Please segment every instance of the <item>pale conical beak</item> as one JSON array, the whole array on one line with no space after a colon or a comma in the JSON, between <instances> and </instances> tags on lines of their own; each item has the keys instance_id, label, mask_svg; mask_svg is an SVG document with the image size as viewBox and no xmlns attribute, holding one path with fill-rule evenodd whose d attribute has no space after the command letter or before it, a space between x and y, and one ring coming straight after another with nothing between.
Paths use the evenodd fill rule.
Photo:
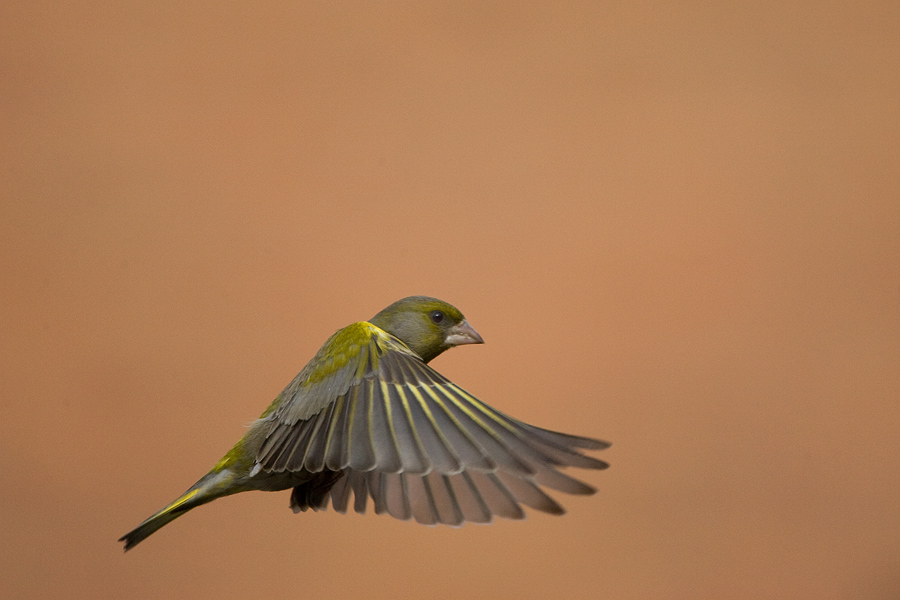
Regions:
<instances>
[{"instance_id":1,"label":"pale conical beak","mask_svg":"<svg viewBox=\"0 0 900 600\"><path fill-rule=\"evenodd\" d=\"M469 344L481 344L485 342L477 331L469 325L467 321L463 320L462 322L447 330L447 335L445 338L445 343L450 346L455 346Z\"/></svg>"}]
</instances>

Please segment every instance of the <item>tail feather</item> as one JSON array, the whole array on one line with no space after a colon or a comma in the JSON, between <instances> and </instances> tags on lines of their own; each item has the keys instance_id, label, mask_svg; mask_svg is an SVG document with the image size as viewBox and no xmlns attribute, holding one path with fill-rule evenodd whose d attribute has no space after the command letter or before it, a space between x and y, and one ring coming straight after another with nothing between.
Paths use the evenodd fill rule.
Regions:
<instances>
[{"instance_id":1,"label":"tail feather","mask_svg":"<svg viewBox=\"0 0 900 600\"><path fill-rule=\"evenodd\" d=\"M202 489L194 487L169 505L144 521L136 528L118 540L125 542L124 550L127 551L170 522L192 509L213 499L212 497L206 497L198 496Z\"/></svg>"}]
</instances>

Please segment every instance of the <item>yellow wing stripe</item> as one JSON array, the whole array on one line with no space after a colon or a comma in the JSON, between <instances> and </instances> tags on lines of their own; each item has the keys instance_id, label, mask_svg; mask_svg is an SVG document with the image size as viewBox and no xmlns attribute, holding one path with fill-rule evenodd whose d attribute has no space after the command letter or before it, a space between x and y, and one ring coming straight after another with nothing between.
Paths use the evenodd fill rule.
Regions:
<instances>
[{"instance_id":1,"label":"yellow wing stripe","mask_svg":"<svg viewBox=\"0 0 900 600\"><path fill-rule=\"evenodd\" d=\"M429 462L420 435L416 428L410 405L403 390L403 386L398 384L393 384L394 389L399 399L411 431L419 457L428 471L429 469Z\"/></svg>"},{"instance_id":2,"label":"yellow wing stripe","mask_svg":"<svg viewBox=\"0 0 900 600\"><path fill-rule=\"evenodd\" d=\"M334 445L340 443L340 438L336 439L334 433L336 429L340 424L341 420L339 417L341 415L345 401L345 397L341 396L336 399L333 412L329 423L326 435L326 440L323 453L326 464L332 453L335 452ZM336 452L340 452L339 448Z\"/></svg>"},{"instance_id":3,"label":"yellow wing stripe","mask_svg":"<svg viewBox=\"0 0 900 600\"><path fill-rule=\"evenodd\" d=\"M495 468L500 463L506 468L519 472L533 474L535 470L529 465L510 447L508 442L486 423L472 408L466 401L464 397L455 397L445 383L441 385L425 388L435 401L454 422L459 430L480 449L481 456ZM485 439L480 440L473 436L468 427L460 422L452 413L444 401L437 396L438 391L444 399L449 402L474 423L474 427L485 435ZM485 446L488 441L493 445L493 449Z\"/></svg>"},{"instance_id":4,"label":"yellow wing stripe","mask_svg":"<svg viewBox=\"0 0 900 600\"><path fill-rule=\"evenodd\" d=\"M443 411L446 416L451 420L461 434L476 448L480 448L480 444L477 441L462 423L458 419L454 413L447 407L442 399L435 392L432 386L427 386L422 388ZM449 398L455 405L460 406L453 398ZM465 407L460 407L462 411Z\"/></svg>"},{"instance_id":5,"label":"yellow wing stripe","mask_svg":"<svg viewBox=\"0 0 900 600\"><path fill-rule=\"evenodd\" d=\"M517 437L521 437L518 431L509 424L509 423L487 407L479 400L455 384L448 382L447 386L452 389L462 397L468 401L483 414L508 431Z\"/></svg>"},{"instance_id":6,"label":"yellow wing stripe","mask_svg":"<svg viewBox=\"0 0 900 600\"><path fill-rule=\"evenodd\" d=\"M471 410L470 405L463 402L447 393L442 387L436 388L459 409L463 412L486 433L496 440L499 443L505 445L499 435L484 422L482 420L475 412Z\"/></svg>"},{"instance_id":7,"label":"yellow wing stripe","mask_svg":"<svg viewBox=\"0 0 900 600\"><path fill-rule=\"evenodd\" d=\"M395 430L388 386L388 383L382 380L380 384L385 410L387 425L390 436L390 441L393 445L395 452L400 457L402 465L402 454L398 438Z\"/></svg>"},{"instance_id":8,"label":"yellow wing stripe","mask_svg":"<svg viewBox=\"0 0 900 600\"><path fill-rule=\"evenodd\" d=\"M462 462L457 452L455 452L452 445L443 432L432 412L431 407L421 393L419 389L407 383L407 390L414 396L426 417L432 426L435 433L450 455L454 457L458 466L454 470L447 473L458 473L462 468ZM430 388L426 386L425 389L431 394ZM458 421L454 421L458 428Z\"/></svg>"}]
</instances>

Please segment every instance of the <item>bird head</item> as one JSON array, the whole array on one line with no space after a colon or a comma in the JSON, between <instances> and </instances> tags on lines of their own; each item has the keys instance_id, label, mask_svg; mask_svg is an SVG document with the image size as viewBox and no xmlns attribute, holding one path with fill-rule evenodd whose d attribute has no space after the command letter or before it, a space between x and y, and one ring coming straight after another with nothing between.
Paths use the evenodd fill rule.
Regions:
<instances>
[{"instance_id":1,"label":"bird head","mask_svg":"<svg viewBox=\"0 0 900 600\"><path fill-rule=\"evenodd\" d=\"M422 296L411 296L398 301L385 308L369 321L369 322L401 340L426 363L447 349L459 345L484 343L482 338L468 323L460 311L450 304L432 297Z\"/></svg>"}]
</instances>

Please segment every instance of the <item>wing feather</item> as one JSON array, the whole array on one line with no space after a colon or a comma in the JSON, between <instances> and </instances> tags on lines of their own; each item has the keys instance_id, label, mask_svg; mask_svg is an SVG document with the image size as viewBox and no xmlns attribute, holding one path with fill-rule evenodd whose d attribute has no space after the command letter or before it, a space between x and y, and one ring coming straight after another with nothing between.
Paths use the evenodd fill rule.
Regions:
<instances>
[{"instance_id":1,"label":"wing feather","mask_svg":"<svg viewBox=\"0 0 900 600\"><path fill-rule=\"evenodd\" d=\"M492 520L492 513L466 471L456 475L446 476L449 486L453 492L463 517L464 521L483 524L489 524Z\"/></svg>"},{"instance_id":2,"label":"wing feather","mask_svg":"<svg viewBox=\"0 0 900 600\"><path fill-rule=\"evenodd\" d=\"M350 471L348 476L349 480L348 485L353 488L354 498L354 511L359 514L365 513L368 497L367 480L367 476L370 472Z\"/></svg>"},{"instance_id":3,"label":"wing feather","mask_svg":"<svg viewBox=\"0 0 900 600\"><path fill-rule=\"evenodd\" d=\"M426 476L419 476L403 474L413 518L420 524L429 525L434 525L438 523L437 519L435 506L430 487Z\"/></svg>"},{"instance_id":4,"label":"wing feather","mask_svg":"<svg viewBox=\"0 0 900 600\"><path fill-rule=\"evenodd\" d=\"M540 462L546 462L563 466L574 466L584 468L605 468L606 463L583 455L560 442L551 442L552 437L530 435L531 431L525 428L522 423L497 411L476 398L455 384L449 383L445 386L456 395L459 403L467 406L472 413L480 416L496 437L520 457L527 457ZM544 430L543 433L555 433Z\"/></svg>"},{"instance_id":5,"label":"wing feather","mask_svg":"<svg viewBox=\"0 0 900 600\"><path fill-rule=\"evenodd\" d=\"M407 487L407 477L405 473L385 473L381 479L382 485L382 494L386 511L395 518L402 520L409 520L414 512L411 507L410 496Z\"/></svg>"},{"instance_id":6,"label":"wing feather","mask_svg":"<svg viewBox=\"0 0 900 600\"><path fill-rule=\"evenodd\" d=\"M415 425L415 429L418 435L418 440L426 455L430 460L432 468L441 473L456 473L463 469L462 464L453 449L450 443L443 434L440 426L434 416L431 407L417 386L408 384L396 386L399 393L408 402L411 420Z\"/></svg>"},{"instance_id":7,"label":"wing feather","mask_svg":"<svg viewBox=\"0 0 900 600\"><path fill-rule=\"evenodd\" d=\"M441 474L436 472L431 472L427 477L428 482L431 489L437 516L440 523L454 527L460 527L465 521L459 502L453 489L450 483L450 476Z\"/></svg>"},{"instance_id":8,"label":"wing feather","mask_svg":"<svg viewBox=\"0 0 900 600\"><path fill-rule=\"evenodd\" d=\"M576 495L590 495L596 492L595 488L552 468L541 468L534 477L534 482L541 486L545 486L566 493Z\"/></svg>"},{"instance_id":9,"label":"wing feather","mask_svg":"<svg viewBox=\"0 0 900 600\"><path fill-rule=\"evenodd\" d=\"M529 479L516 477L508 473L501 471L495 474L510 494L516 501L543 512L560 515L565 513L563 508Z\"/></svg>"},{"instance_id":10,"label":"wing feather","mask_svg":"<svg viewBox=\"0 0 900 600\"><path fill-rule=\"evenodd\" d=\"M524 519L522 505L553 514L562 514L565 510L541 488L549 488L570 494L593 494L594 488L558 470L565 467L600 469L609 465L582 452L607 448L607 442L547 430L524 423L497 411L426 365L400 341L369 324L357 324L353 334L337 333L284 391L275 410L264 416L269 428L256 458L260 468L272 472L341 472L329 494L335 511L347 512L352 492L354 511L364 513L370 497L376 513L426 524L459 526L465 522L488 523L495 517ZM341 342L341 352L332 352L327 344Z\"/></svg>"},{"instance_id":11,"label":"wing feather","mask_svg":"<svg viewBox=\"0 0 900 600\"><path fill-rule=\"evenodd\" d=\"M331 404L328 408L320 412L315 419L316 423L310 435L310 439L303 456L298 460L294 460L296 453L288 463L287 469L291 471L297 471L299 466L313 472L321 471L325 463L328 443L333 437L333 431L347 411L344 411L345 399L340 397L336 402Z\"/></svg>"},{"instance_id":12,"label":"wing feather","mask_svg":"<svg viewBox=\"0 0 900 600\"><path fill-rule=\"evenodd\" d=\"M525 514L513 496L499 480L495 474L473 471L464 474L470 479L470 483L475 486L490 512L494 515L509 519L516 520L524 519Z\"/></svg>"},{"instance_id":13,"label":"wing feather","mask_svg":"<svg viewBox=\"0 0 900 600\"><path fill-rule=\"evenodd\" d=\"M341 514L345 514L348 507L350 494L353 489L352 483L353 478L348 475L340 478L332 488L330 492L333 507L335 511Z\"/></svg>"},{"instance_id":14,"label":"wing feather","mask_svg":"<svg viewBox=\"0 0 900 600\"><path fill-rule=\"evenodd\" d=\"M383 397L381 388L373 378L363 382L367 393L371 399L370 427L377 470L384 472L401 472L403 465L398 446L397 439L394 434L389 411L389 398Z\"/></svg>"},{"instance_id":15,"label":"wing feather","mask_svg":"<svg viewBox=\"0 0 900 600\"><path fill-rule=\"evenodd\" d=\"M514 452L503 435L485 419L461 396L451 387L445 385L431 388L435 393L434 399L438 401L443 409L453 416L454 421L473 439L480 449L482 454L487 457L500 468L523 474L533 474L533 469Z\"/></svg>"},{"instance_id":16,"label":"wing feather","mask_svg":"<svg viewBox=\"0 0 900 600\"><path fill-rule=\"evenodd\" d=\"M431 467L419 440L411 416L408 403L401 389L384 381L380 382L382 394L387 400L386 405L393 433L401 459L403 472L420 474L428 472Z\"/></svg>"},{"instance_id":17,"label":"wing feather","mask_svg":"<svg viewBox=\"0 0 900 600\"><path fill-rule=\"evenodd\" d=\"M326 467L330 470L336 471L342 469L344 465L345 448L347 441L348 421L351 415L350 405L353 401L351 392L344 396L338 397L332 405L333 409L328 426L321 437L325 443L322 449L322 460L313 460L299 466L313 472L319 471ZM326 408L321 412L327 412Z\"/></svg>"},{"instance_id":18,"label":"wing feather","mask_svg":"<svg viewBox=\"0 0 900 600\"><path fill-rule=\"evenodd\" d=\"M383 481L390 473L375 471L370 471L365 473L365 486L373 502L373 509L376 514L383 514L386 510L386 501L382 492L384 487L382 484Z\"/></svg>"},{"instance_id":19,"label":"wing feather","mask_svg":"<svg viewBox=\"0 0 900 600\"><path fill-rule=\"evenodd\" d=\"M468 419L458 411L453 410L448 402L452 403L453 399L438 393L438 388L431 386L417 388L422 401L442 438L458 459L461 467L471 468L483 471L492 471L497 468L497 464L489 455L477 439L477 432L472 432L462 422ZM450 474L455 471L445 471Z\"/></svg>"},{"instance_id":20,"label":"wing feather","mask_svg":"<svg viewBox=\"0 0 900 600\"><path fill-rule=\"evenodd\" d=\"M349 423L350 427L348 433L349 439L345 442L349 455L348 460L342 462L342 466L364 471L370 470L376 467L377 462L372 439L371 417L372 413L372 396L361 392L362 386L356 386L349 391L353 401L351 409L352 419Z\"/></svg>"}]
</instances>

